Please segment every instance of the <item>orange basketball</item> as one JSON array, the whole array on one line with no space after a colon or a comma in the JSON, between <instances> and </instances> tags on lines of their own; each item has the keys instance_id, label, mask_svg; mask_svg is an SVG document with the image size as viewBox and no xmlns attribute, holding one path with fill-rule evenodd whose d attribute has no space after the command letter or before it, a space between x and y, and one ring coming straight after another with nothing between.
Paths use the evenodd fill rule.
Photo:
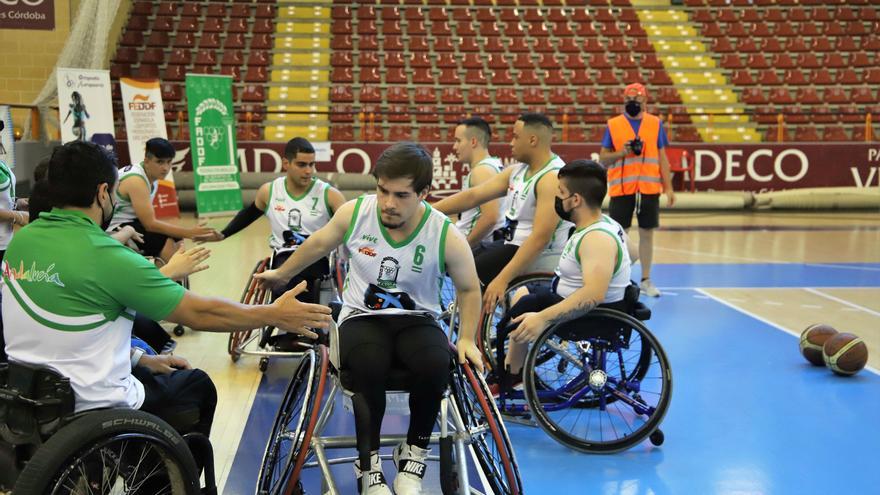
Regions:
<instances>
[{"instance_id":1,"label":"orange basketball","mask_svg":"<svg viewBox=\"0 0 880 495\"><path fill-rule=\"evenodd\" d=\"M868 353L867 346L861 338L849 333L839 333L826 340L823 349L823 355L826 365L836 374L847 376L854 375L866 366L868 358Z\"/></svg>"},{"instance_id":2,"label":"orange basketball","mask_svg":"<svg viewBox=\"0 0 880 495\"><path fill-rule=\"evenodd\" d=\"M816 366L824 366L825 362L823 356L823 346L827 340L838 333L835 329L828 325L820 324L813 324L808 327L801 333L799 346L800 351L805 358L811 363Z\"/></svg>"}]
</instances>

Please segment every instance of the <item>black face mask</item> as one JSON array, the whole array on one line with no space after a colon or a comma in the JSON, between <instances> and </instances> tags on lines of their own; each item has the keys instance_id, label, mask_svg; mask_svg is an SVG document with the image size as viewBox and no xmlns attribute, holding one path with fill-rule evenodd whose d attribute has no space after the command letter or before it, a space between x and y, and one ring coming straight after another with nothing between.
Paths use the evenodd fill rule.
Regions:
<instances>
[{"instance_id":1,"label":"black face mask","mask_svg":"<svg viewBox=\"0 0 880 495\"><path fill-rule=\"evenodd\" d=\"M625 108L625 112L631 117L635 118L640 114L642 110L641 105L638 101L634 100L626 101Z\"/></svg>"},{"instance_id":2,"label":"black face mask","mask_svg":"<svg viewBox=\"0 0 880 495\"><path fill-rule=\"evenodd\" d=\"M571 198L575 194L571 194L566 198L555 197L554 207L557 214L562 220L571 222L573 210L565 211L563 204L564 200Z\"/></svg>"},{"instance_id":3,"label":"black face mask","mask_svg":"<svg viewBox=\"0 0 880 495\"><path fill-rule=\"evenodd\" d=\"M110 205L109 212L105 210L104 204L97 200L102 213L101 230L107 231L113 218L114 213L116 204L110 199Z\"/></svg>"}]
</instances>

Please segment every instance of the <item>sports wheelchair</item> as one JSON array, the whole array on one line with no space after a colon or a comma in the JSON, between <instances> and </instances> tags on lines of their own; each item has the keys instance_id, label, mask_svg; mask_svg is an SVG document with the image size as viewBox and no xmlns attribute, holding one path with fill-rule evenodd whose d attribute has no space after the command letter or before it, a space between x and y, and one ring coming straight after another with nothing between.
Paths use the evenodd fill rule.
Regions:
<instances>
[{"instance_id":1,"label":"sports wheelchair","mask_svg":"<svg viewBox=\"0 0 880 495\"><path fill-rule=\"evenodd\" d=\"M661 445L665 438L659 426L668 408L672 391L672 374L666 354L660 343L644 324L651 316L651 310L638 301L639 289L634 283L627 288L624 301L611 308L596 308L583 317L547 328L530 347L523 368L523 390L513 390L502 362L510 341L497 342L499 321L512 305L514 294L524 288L533 293L552 290L553 273L535 273L519 277L510 284L506 295L493 312L484 316L480 334L481 346L499 378L500 390L498 405L503 414L529 424L533 420L554 439L571 448L589 453L613 453L628 449L647 438L655 445ZM505 329L502 334L514 328L515 324Z\"/></svg>"},{"instance_id":2,"label":"sports wheelchair","mask_svg":"<svg viewBox=\"0 0 880 495\"><path fill-rule=\"evenodd\" d=\"M257 494L305 493L306 489L335 494L341 493L331 473L331 466L360 459L361 465L369 465L370 451L368 444L359 444L354 436L326 436L324 432L341 396L343 405L349 402L358 419L364 421L362 431L369 429L367 404L363 397L348 390L351 382L347 371L339 368L337 328L333 324L329 333L329 346L321 344L305 353L288 386L275 419L261 465L257 487ZM454 362L450 364L451 383L443 399L438 420L440 430L432 435L431 444L439 445L439 456L429 456L428 461L439 462L440 487L444 494L478 493L507 494L522 494L522 485L510 440L495 404L481 375L473 370L469 364L461 365ZM386 386L389 399L387 411L394 412L394 404L402 404L405 414L407 401L405 397L408 371L397 369L392 371ZM302 476L305 469L321 469L321 487L310 487ZM328 458L326 450L357 449L357 457ZM405 435L382 435L381 446L395 445L405 439ZM365 475L362 483L369 483ZM380 455L385 460L391 455Z\"/></svg>"},{"instance_id":3,"label":"sports wheelchair","mask_svg":"<svg viewBox=\"0 0 880 495\"><path fill-rule=\"evenodd\" d=\"M181 324L176 324L172 329L174 336L181 336L185 334L185 327ZM166 263L162 258L158 257L147 257L147 259L154 263L157 268L162 268ZM187 290L190 290L189 276L182 279L179 283Z\"/></svg>"},{"instance_id":4,"label":"sports wheelchair","mask_svg":"<svg viewBox=\"0 0 880 495\"><path fill-rule=\"evenodd\" d=\"M293 334L277 332L275 328L266 326L260 329L250 329L229 333L227 350L233 362L238 362L242 355L251 355L260 356L259 369L264 372L268 369L269 357L301 357L306 350L312 347L312 343L303 341ZM331 272L322 279L322 288L316 288L317 295L329 294L328 300L340 300L348 263L334 250L329 257ZM254 276L267 270L272 266L274 255L258 261L253 269L240 299L241 304L256 305L272 303L272 292L259 287Z\"/></svg>"},{"instance_id":5,"label":"sports wheelchair","mask_svg":"<svg viewBox=\"0 0 880 495\"><path fill-rule=\"evenodd\" d=\"M128 493L184 495L215 494L213 455L210 440L198 433L178 434L197 422L198 411L187 410L169 411L167 422L145 412L129 409L107 409L74 413L74 394L68 379L48 368L17 363L0 364L0 466L0 491L11 489L17 495L72 494L107 494ZM200 471L196 458L202 462L206 486L200 487Z\"/></svg>"}]
</instances>

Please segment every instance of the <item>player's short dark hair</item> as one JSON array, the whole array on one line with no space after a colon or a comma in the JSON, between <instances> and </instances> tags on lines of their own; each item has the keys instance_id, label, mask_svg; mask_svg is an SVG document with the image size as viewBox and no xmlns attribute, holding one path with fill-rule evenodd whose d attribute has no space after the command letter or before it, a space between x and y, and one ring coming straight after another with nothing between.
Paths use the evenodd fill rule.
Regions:
<instances>
[{"instance_id":1,"label":"player's short dark hair","mask_svg":"<svg viewBox=\"0 0 880 495\"><path fill-rule=\"evenodd\" d=\"M541 126L545 127L551 131L553 130L553 125L550 119L546 115L539 113L522 113L518 118L518 120L522 121L525 126Z\"/></svg>"},{"instance_id":2,"label":"player's short dark hair","mask_svg":"<svg viewBox=\"0 0 880 495\"><path fill-rule=\"evenodd\" d=\"M171 159L175 157L176 152L173 146L167 139L156 137L148 140L145 145L145 154L158 159Z\"/></svg>"},{"instance_id":3,"label":"player's short dark hair","mask_svg":"<svg viewBox=\"0 0 880 495\"><path fill-rule=\"evenodd\" d=\"M34 182L38 182L43 180L47 178L50 160L50 157L45 157L39 161L34 170L33 174L34 178Z\"/></svg>"},{"instance_id":4,"label":"player's short dark hair","mask_svg":"<svg viewBox=\"0 0 880 495\"><path fill-rule=\"evenodd\" d=\"M92 142L74 141L55 148L49 161L47 178L49 186L49 194L54 205L61 206L90 207L95 199L99 185L105 182L111 188L115 185L118 175L116 157L104 148Z\"/></svg>"},{"instance_id":5,"label":"player's short dark hair","mask_svg":"<svg viewBox=\"0 0 880 495\"><path fill-rule=\"evenodd\" d=\"M597 162L592 160L580 159L568 163L559 170L558 179L563 182L570 193L576 193L583 197L589 208L600 209L607 191L607 173L605 168Z\"/></svg>"},{"instance_id":6,"label":"player's short dark hair","mask_svg":"<svg viewBox=\"0 0 880 495\"><path fill-rule=\"evenodd\" d=\"M462 125L466 127L469 132L474 132L473 137L476 137L481 146L488 148L491 136L491 128L487 121L480 117L470 117L459 121L457 125Z\"/></svg>"},{"instance_id":7,"label":"player's short dark hair","mask_svg":"<svg viewBox=\"0 0 880 495\"><path fill-rule=\"evenodd\" d=\"M284 156L288 161L292 161L299 152L309 154L315 153L315 150L312 144L304 138L300 137L295 137L287 142L284 151Z\"/></svg>"},{"instance_id":8,"label":"player's short dark hair","mask_svg":"<svg viewBox=\"0 0 880 495\"><path fill-rule=\"evenodd\" d=\"M412 188L417 193L421 193L431 185L433 178L433 162L431 156L425 148L415 142L399 142L385 149L378 159L373 172L374 178L395 179L407 177L412 179Z\"/></svg>"}]
</instances>

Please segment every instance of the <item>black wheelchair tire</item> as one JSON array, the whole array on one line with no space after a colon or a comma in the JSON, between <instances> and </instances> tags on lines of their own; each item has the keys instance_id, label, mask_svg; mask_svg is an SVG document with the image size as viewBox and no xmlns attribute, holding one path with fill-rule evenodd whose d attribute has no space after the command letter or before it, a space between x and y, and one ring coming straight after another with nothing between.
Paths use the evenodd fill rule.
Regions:
<instances>
[{"instance_id":1,"label":"black wheelchair tire","mask_svg":"<svg viewBox=\"0 0 880 495\"><path fill-rule=\"evenodd\" d=\"M152 447L162 451L179 469L181 487L173 494L197 495L200 491L198 469L185 440L167 423L155 416L138 410L124 409L111 409L86 413L61 429L47 440L29 461L16 482L13 492L18 495L39 495L53 493L63 493L55 490L63 469L102 441L117 438L123 439L138 438L151 443Z\"/></svg>"},{"instance_id":2,"label":"black wheelchair tire","mask_svg":"<svg viewBox=\"0 0 880 495\"><path fill-rule=\"evenodd\" d=\"M524 391L530 408L536 421L541 428L558 442L568 447L582 452L608 454L623 451L641 442L657 431L669 407L673 390L672 374L668 359L662 346L650 330L640 321L622 312L598 307L586 315L595 318L613 318L626 323L634 330L639 332L641 339L649 345L652 352L657 358L662 374L664 385L657 406L657 410L641 428L633 434L615 441L603 442L587 441L572 435L554 423L543 408L537 392L540 386L536 379L534 372L524 372ZM534 370L540 351L544 344L555 332L558 326L554 325L545 330L532 345L527 356L524 370ZM633 371L643 377L647 370Z\"/></svg>"}]
</instances>

